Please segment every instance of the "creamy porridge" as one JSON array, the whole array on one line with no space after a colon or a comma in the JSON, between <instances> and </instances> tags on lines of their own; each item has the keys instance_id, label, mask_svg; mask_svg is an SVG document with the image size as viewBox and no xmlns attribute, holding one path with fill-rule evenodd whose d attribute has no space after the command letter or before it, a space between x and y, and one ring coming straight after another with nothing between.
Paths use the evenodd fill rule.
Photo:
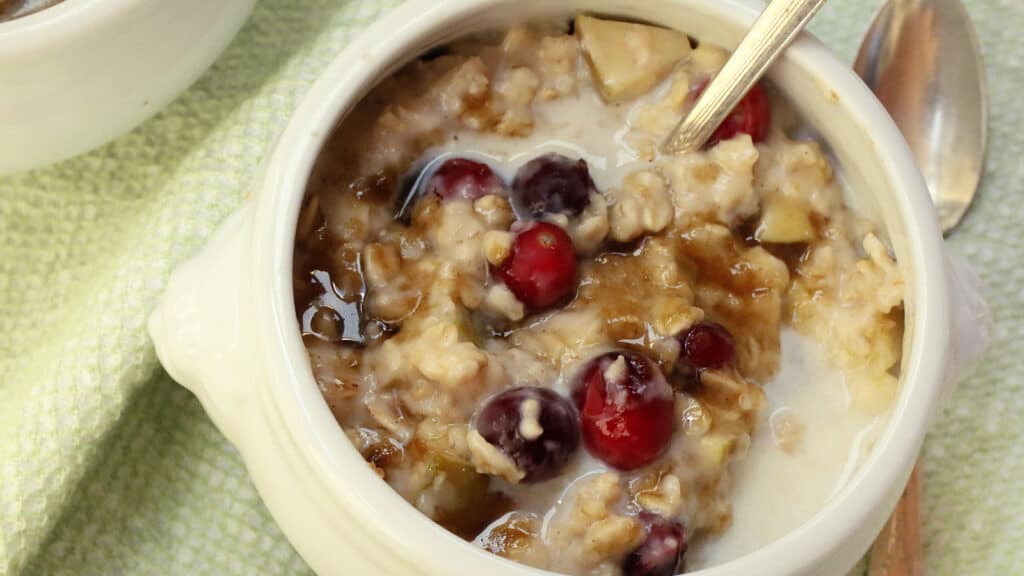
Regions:
<instances>
[{"instance_id":1,"label":"creamy porridge","mask_svg":"<svg viewBox=\"0 0 1024 576\"><path fill-rule=\"evenodd\" d=\"M521 26L453 44L407 66L374 89L333 134L313 171L297 229L294 274L296 308L317 383L340 424L372 468L410 503L446 528L494 554L563 573L597 575L668 575L729 560L763 545L805 521L832 495L869 449L895 393L903 327L901 276L875 225L847 209L829 158L815 141L793 139L799 120L769 88L758 87L746 97L703 151L680 156L661 155L657 147L727 56L725 52L660 28L580 17L571 31L544 25Z\"/></svg>"},{"instance_id":2,"label":"creamy porridge","mask_svg":"<svg viewBox=\"0 0 1024 576\"><path fill-rule=\"evenodd\" d=\"M51 7L61 2L63 0L0 0L0 22L17 18Z\"/></svg>"}]
</instances>

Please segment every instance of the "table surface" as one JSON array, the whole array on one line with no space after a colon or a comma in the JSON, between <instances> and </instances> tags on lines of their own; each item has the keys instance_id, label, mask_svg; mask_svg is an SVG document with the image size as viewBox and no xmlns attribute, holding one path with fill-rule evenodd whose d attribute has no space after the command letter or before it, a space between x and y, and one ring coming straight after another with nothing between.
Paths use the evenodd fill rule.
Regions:
<instances>
[{"instance_id":1,"label":"table surface","mask_svg":"<svg viewBox=\"0 0 1024 576\"><path fill-rule=\"evenodd\" d=\"M173 266L199 247L222 218L239 205L260 158L316 76L349 39L393 3L364 0L263 0L237 40L204 78L153 120L100 150L53 167L0 180L0 574L24 574L306 574L308 569L279 532L247 477L240 458L208 420L197 401L161 372L143 324ZM989 286L996 322L993 348L977 372L962 383L925 445L925 549L931 575L1024 575L1024 499L1020 498L1024 469L1024 382L1024 314L1020 305L1024 279L1024 237L1018 230L1024 175L1024 113L1017 102L1024 89L1024 3L1017 0L974 0L967 5L979 28L990 75L992 106L991 153L980 199L950 243L975 266ZM820 38L850 60L879 0L835 0L811 26Z\"/></svg>"}]
</instances>

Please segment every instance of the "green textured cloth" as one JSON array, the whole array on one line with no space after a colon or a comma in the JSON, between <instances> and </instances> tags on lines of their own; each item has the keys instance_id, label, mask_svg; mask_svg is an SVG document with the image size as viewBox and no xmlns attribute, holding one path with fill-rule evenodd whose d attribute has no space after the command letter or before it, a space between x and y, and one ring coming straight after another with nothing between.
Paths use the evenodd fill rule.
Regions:
<instances>
[{"instance_id":1,"label":"green textured cloth","mask_svg":"<svg viewBox=\"0 0 1024 576\"><path fill-rule=\"evenodd\" d=\"M98 151L48 169L0 179L0 574L211 574L304 574L309 572L264 509L236 453L205 416L198 402L159 368L144 322L173 266L195 251L224 217L240 203L257 164L313 80L348 40L394 2L322 0L264 0L230 49L193 88L141 128ZM926 552L932 575L1024 575L1024 501L1020 497L1024 472L1024 364L1024 313L1019 305L1024 284L1024 237L1019 232L1019 215L1023 213L1024 116L1018 102L1024 87L1024 4L1018 0L975 0L968 5L979 27L989 66L993 110L991 154L982 197L952 241L988 282L996 321L994 348L978 372L962 384L926 444ZM817 34L849 60L878 0L835 0L813 24Z\"/></svg>"}]
</instances>

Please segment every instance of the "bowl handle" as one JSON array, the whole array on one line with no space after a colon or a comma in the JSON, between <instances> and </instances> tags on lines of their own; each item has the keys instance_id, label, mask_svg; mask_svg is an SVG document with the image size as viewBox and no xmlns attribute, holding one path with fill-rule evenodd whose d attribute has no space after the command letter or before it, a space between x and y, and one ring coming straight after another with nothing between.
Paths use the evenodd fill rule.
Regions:
<instances>
[{"instance_id":1,"label":"bowl handle","mask_svg":"<svg viewBox=\"0 0 1024 576\"><path fill-rule=\"evenodd\" d=\"M967 261L946 245L946 258L951 310L951 340L950 353L946 361L945 386L940 406L945 405L960 379L976 367L987 351L991 342L993 326L992 312L984 298L985 288L983 282Z\"/></svg>"},{"instance_id":2,"label":"bowl handle","mask_svg":"<svg viewBox=\"0 0 1024 576\"><path fill-rule=\"evenodd\" d=\"M250 418L257 401L258 383L263 377L256 363L257 343L252 329L242 311L247 309L247 291L242 287L248 272L248 255L245 249L251 236L253 205L248 203L224 221L201 250L176 268L169 279L160 303L149 317L148 328L160 362L173 379L194 393L228 439L237 445L240 425Z\"/></svg>"}]
</instances>

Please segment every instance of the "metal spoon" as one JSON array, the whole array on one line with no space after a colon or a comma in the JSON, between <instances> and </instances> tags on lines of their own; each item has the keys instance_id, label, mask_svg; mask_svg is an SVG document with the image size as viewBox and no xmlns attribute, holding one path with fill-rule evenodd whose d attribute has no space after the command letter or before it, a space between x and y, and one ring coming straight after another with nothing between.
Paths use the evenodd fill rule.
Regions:
<instances>
[{"instance_id":1,"label":"metal spoon","mask_svg":"<svg viewBox=\"0 0 1024 576\"><path fill-rule=\"evenodd\" d=\"M862 43L854 67L890 113L910 145L935 203L943 232L948 233L961 221L975 195L983 170L987 147L988 99L984 66L976 33L964 8L958 0L890 0L877 14Z\"/></svg>"},{"instance_id":2,"label":"metal spoon","mask_svg":"<svg viewBox=\"0 0 1024 576\"><path fill-rule=\"evenodd\" d=\"M60 2L62 0L0 0L0 22L23 17L50 7Z\"/></svg>"},{"instance_id":3,"label":"metal spoon","mask_svg":"<svg viewBox=\"0 0 1024 576\"><path fill-rule=\"evenodd\" d=\"M824 4L825 0L772 0L761 14L720 71L711 81L692 109L674 129L667 139L664 146L668 153L681 153L696 150L705 144L719 125L723 122L743 97L761 77L772 63Z\"/></svg>"},{"instance_id":4,"label":"metal spoon","mask_svg":"<svg viewBox=\"0 0 1024 576\"><path fill-rule=\"evenodd\" d=\"M983 170L987 147L988 101L984 66L976 34L968 15L958 0L890 0L878 12L861 45L854 67L890 113L908 141L935 203L943 232L948 233L961 221L975 195ZM921 475L919 463L890 519L872 547L869 576L921 576L924 572L920 526Z\"/></svg>"}]
</instances>

